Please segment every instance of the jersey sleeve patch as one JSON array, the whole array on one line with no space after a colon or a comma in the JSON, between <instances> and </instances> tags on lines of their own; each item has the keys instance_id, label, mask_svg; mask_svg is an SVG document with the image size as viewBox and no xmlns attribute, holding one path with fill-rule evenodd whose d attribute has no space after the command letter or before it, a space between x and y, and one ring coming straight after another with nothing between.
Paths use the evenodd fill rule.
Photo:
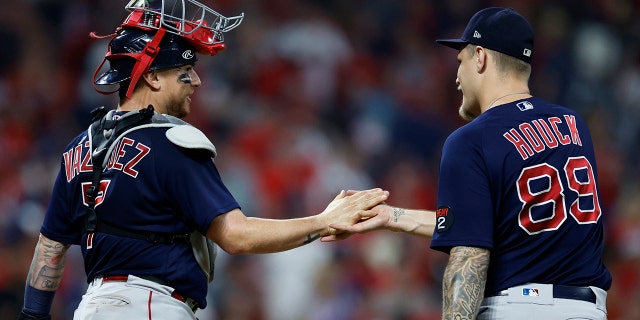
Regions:
<instances>
[{"instance_id":1,"label":"jersey sleeve patch","mask_svg":"<svg viewBox=\"0 0 640 320\"><path fill-rule=\"evenodd\" d=\"M166 131L166 137L174 144L181 147L191 149L203 149L211 152L213 158L217 155L216 149L212 142L207 138L205 134L195 127L188 125L179 125L171 128Z\"/></svg>"},{"instance_id":2,"label":"jersey sleeve patch","mask_svg":"<svg viewBox=\"0 0 640 320\"><path fill-rule=\"evenodd\" d=\"M454 221L454 217L453 213L449 207L445 206L439 206L436 211L436 225L435 232L441 233L446 231L452 226Z\"/></svg>"}]
</instances>

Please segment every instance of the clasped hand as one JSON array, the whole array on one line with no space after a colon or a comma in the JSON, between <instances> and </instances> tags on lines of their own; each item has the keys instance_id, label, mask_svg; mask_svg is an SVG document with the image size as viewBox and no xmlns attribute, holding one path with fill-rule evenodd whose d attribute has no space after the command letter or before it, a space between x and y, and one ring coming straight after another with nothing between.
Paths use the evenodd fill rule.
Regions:
<instances>
[{"instance_id":1,"label":"clasped hand","mask_svg":"<svg viewBox=\"0 0 640 320\"><path fill-rule=\"evenodd\" d=\"M385 212L392 209L383 203L389 196L389 192L378 188L359 191L352 190L340 192L321 214L329 226L326 231L321 233L321 241L326 242L335 241L345 239L355 233L362 233L379 229L384 228L388 221L388 214Z\"/></svg>"}]
</instances>

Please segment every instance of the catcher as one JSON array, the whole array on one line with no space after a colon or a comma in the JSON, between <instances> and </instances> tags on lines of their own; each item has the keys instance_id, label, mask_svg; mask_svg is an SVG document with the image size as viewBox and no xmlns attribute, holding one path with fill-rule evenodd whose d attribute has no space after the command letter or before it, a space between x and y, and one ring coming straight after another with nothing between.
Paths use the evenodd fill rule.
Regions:
<instances>
[{"instance_id":1,"label":"catcher","mask_svg":"<svg viewBox=\"0 0 640 320\"><path fill-rule=\"evenodd\" d=\"M222 181L213 159L218 151L202 132L180 119L190 112L191 95L202 83L194 68L198 54L214 55L225 48L223 34L241 24L244 15L228 18L195 1L184 0L181 7L161 1L132 1L124 7L131 13L112 36L104 59L94 74L94 85L116 85L116 91L95 90L105 94L118 92L120 99L118 107L108 112L101 108L94 110L91 126L72 140L62 154L60 167L27 278L21 319L50 319L50 308L65 268L65 255L70 245L80 245L89 286L74 315L74 319L196 319L195 313L198 308L205 308L208 282L212 280L216 246L231 254L278 252L298 247L335 232L328 224L353 224L363 212L386 199L389 193L380 189L367 190L348 196L343 191L319 214L298 219L278 220L247 217ZM97 77L106 59L110 69ZM196 12L195 19L187 19L188 12Z\"/></svg>"}]
</instances>

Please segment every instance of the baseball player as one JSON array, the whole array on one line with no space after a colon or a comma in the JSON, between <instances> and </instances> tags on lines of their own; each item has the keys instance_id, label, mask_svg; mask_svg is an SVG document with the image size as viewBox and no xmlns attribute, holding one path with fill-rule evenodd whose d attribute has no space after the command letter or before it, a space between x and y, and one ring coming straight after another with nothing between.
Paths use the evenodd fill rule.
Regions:
<instances>
[{"instance_id":1,"label":"baseball player","mask_svg":"<svg viewBox=\"0 0 640 320\"><path fill-rule=\"evenodd\" d=\"M575 111L532 96L528 87L533 51L533 30L527 21L513 9L492 7L482 10L473 15L460 39L436 40L441 44L458 50L457 59L459 63L456 84L463 97L459 114L470 122L452 133L445 142L442 153L437 200L438 206L436 211L411 210L380 205L362 216L362 222L352 226L331 225L346 232L364 232L384 228L432 238L431 248L450 254L443 281L443 319L587 319L606 319L606 293L613 279L601 259L604 239L602 213L599 197L596 160L588 126ZM322 239L329 242L344 237L331 235Z\"/></svg>"},{"instance_id":2,"label":"baseball player","mask_svg":"<svg viewBox=\"0 0 640 320\"><path fill-rule=\"evenodd\" d=\"M167 10L164 1L131 1L126 7L131 13L110 40L105 58L111 67L95 79L95 85L119 85L120 102L116 110L96 109L92 126L72 140L62 154L60 167L27 278L21 319L50 319L50 308L64 270L66 253L70 245L80 245L89 285L74 315L74 319L194 319L196 309L205 308L208 282L212 280L216 244L231 254L279 252L297 247L334 232L327 226L332 222L351 223L359 219L358 211L372 207L387 198L387 192L379 189L365 190L349 197L343 191L319 214L298 219L276 220L247 217L223 183L213 160L218 151L204 134L179 118L189 114L191 94L202 84L195 70L196 54L213 55L224 49L222 34L239 25L244 16L226 17L197 2L187 0L182 2L194 7L198 13L195 20L186 19L186 8L174 7L176 13Z\"/></svg>"}]
</instances>

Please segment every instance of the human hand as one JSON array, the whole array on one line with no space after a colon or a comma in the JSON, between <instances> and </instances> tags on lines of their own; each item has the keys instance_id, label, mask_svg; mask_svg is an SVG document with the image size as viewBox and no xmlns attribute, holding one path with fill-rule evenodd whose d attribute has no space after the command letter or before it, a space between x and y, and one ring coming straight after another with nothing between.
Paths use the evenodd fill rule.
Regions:
<instances>
[{"instance_id":1,"label":"human hand","mask_svg":"<svg viewBox=\"0 0 640 320\"><path fill-rule=\"evenodd\" d=\"M326 230L320 233L321 237L330 235L334 235L339 232L335 229L328 226L332 224L339 225L351 225L362 219L362 216L368 216L363 212L385 201L389 195L388 191L383 190L379 188L369 189L370 190L355 191L351 190L347 191L341 191L327 207L323 212L317 216L323 221L327 227Z\"/></svg>"},{"instance_id":2,"label":"human hand","mask_svg":"<svg viewBox=\"0 0 640 320\"><path fill-rule=\"evenodd\" d=\"M328 242L346 239L350 236L357 233L364 233L376 230L385 229L390 229L390 220L393 215L393 208L385 204L380 204L368 210L363 210L358 213L358 219L355 224L332 224L329 226L337 231L335 233L321 237L321 242Z\"/></svg>"}]
</instances>

